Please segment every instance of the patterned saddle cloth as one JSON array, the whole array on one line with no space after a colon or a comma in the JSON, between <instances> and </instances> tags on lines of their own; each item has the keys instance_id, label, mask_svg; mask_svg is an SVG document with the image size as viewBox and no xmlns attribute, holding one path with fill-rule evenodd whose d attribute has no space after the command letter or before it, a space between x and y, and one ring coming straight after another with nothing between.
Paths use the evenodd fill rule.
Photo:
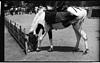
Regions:
<instances>
[{"instance_id":1,"label":"patterned saddle cloth","mask_svg":"<svg viewBox=\"0 0 100 63\"><path fill-rule=\"evenodd\" d=\"M52 24L56 23L63 22L67 21L68 22L76 18L76 16L75 15L71 15L70 13L66 11L67 12L64 12L60 11L62 12L50 11L46 11L45 14L45 19L48 24Z\"/></svg>"}]
</instances>

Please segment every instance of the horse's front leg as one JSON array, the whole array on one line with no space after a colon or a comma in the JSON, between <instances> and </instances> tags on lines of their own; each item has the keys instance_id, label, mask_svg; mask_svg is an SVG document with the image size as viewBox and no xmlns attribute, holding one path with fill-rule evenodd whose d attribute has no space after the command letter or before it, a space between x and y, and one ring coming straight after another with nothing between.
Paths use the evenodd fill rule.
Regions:
<instances>
[{"instance_id":1,"label":"horse's front leg","mask_svg":"<svg viewBox=\"0 0 100 63\"><path fill-rule=\"evenodd\" d=\"M52 30L49 30L48 33L50 44L50 49L47 51L50 51L48 52L53 51L53 47L52 36Z\"/></svg>"},{"instance_id":2,"label":"horse's front leg","mask_svg":"<svg viewBox=\"0 0 100 63\"><path fill-rule=\"evenodd\" d=\"M38 44L37 51L38 51L42 50L40 49L41 45L41 43L47 32L45 31L44 30L42 34L38 39Z\"/></svg>"}]
</instances>

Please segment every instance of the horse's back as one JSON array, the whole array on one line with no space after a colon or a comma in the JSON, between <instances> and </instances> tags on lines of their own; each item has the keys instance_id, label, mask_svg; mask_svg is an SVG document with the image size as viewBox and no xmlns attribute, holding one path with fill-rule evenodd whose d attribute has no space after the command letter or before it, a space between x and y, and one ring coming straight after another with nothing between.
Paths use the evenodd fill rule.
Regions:
<instances>
[{"instance_id":1,"label":"horse's back","mask_svg":"<svg viewBox=\"0 0 100 63\"><path fill-rule=\"evenodd\" d=\"M69 7L68 6L67 11L74 15L78 16L79 17L86 16L87 15L87 11L84 9L80 7Z\"/></svg>"}]
</instances>

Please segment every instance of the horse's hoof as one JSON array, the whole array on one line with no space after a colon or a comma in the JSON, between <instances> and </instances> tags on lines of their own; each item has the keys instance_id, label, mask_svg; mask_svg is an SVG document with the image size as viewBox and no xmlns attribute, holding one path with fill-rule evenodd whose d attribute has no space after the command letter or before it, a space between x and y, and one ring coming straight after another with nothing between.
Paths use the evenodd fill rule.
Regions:
<instances>
[{"instance_id":1,"label":"horse's hoof","mask_svg":"<svg viewBox=\"0 0 100 63\"><path fill-rule=\"evenodd\" d=\"M27 49L27 53L29 53L33 51L32 49Z\"/></svg>"},{"instance_id":2,"label":"horse's hoof","mask_svg":"<svg viewBox=\"0 0 100 63\"><path fill-rule=\"evenodd\" d=\"M47 51L50 52L54 51L53 50L53 48L51 48Z\"/></svg>"},{"instance_id":3,"label":"horse's hoof","mask_svg":"<svg viewBox=\"0 0 100 63\"><path fill-rule=\"evenodd\" d=\"M74 47L72 51L77 52L84 52L80 49L75 47L75 49Z\"/></svg>"},{"instance_id":4,"label":"horse's hoof","mask_svg":"<svg viewBox=\"0 0 100 63\"><path fill-rule=\"evenodd\" d=\"M29 48L27 51L28 53L33 51L34 50Z\"/></svg>"},{"instance_id":5,"label":"horse's hoof","mask_svg":"<svg viewBox=\"0 0 100 63\"><path fill-rule=\"evenodd\" d=\"M36 51L39 52L42 50L39 48L37 48Z\"/></svg>"},{"instance_id":6,"label":"horse's hoof","mask_svg":"<svg viewBox=\"0 0 100 63\"><path fill-rule=\"evenodd\" d=\"M76 51L74 52L79 51L79 48L75 48L77 47L73 48L72 52L73 51Z\"/></svg>"},{"instance_id":7,"label":"horse's hoof","mask_svg":"<svg viewBox=\"0 0 100 63\"><path fill-rule=\"evenodd\" d=\"M83 53L84 55L88 53L89 51L89 49L86 49Z\"/></svg>"},{"instance_id":8,"label":"horse's hoof","mask_svg":"<svg viewBox=\"0 0 100 63\"><path fill-rule=\"evenodd\" d=\"M27 51L28 53L31 52L29 49Z\"/></svg>"}]
</instances>

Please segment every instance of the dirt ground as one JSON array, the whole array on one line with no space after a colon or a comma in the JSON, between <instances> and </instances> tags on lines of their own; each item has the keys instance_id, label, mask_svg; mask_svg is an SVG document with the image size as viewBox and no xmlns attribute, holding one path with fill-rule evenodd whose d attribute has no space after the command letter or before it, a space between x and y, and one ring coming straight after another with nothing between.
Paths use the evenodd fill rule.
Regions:
<instances>
[{"instance_id":1,"label":"dirt ground","mask_svg":"<svg viewBox=\"0 0 100 63\"><path fill-rule=\"evenodd\" d=\"M100 62L2 62L3 63L100 63ZM0 62L0 63L1 63L1 62Z\"/></svg>"},{"instance_id":2,"label":"dirt ground","mask_svg":"<svg viewBox=\"0 0 100 63\"><path fill-rule=\"evenodd\" d=\"M24 54L24 53L17 43L11 36L8 31L6 27L5 28L5 61L99 61L99 23L100 19L96 18L95 19L91 18L92 19L86 19L86 20L83 25L83 28L87 34L88 38L88 42L89 48L90 49L88 54L84 55L83 54L82 52L72 52L71 49L75 46L76 42L76 37L73 29L72 26L69 26L68 28L60 30L53 30L53 37L54 51L52 52L48 52L47 49L48 49L50 44L49 41L48 36L47 34L42 42L42 46L43 50L39 52L32 52L27 55ZM26 32L28 32L29 29L31 24L34 17L34 14L30 15L24 14L26 15L22 15L6 16L6 17L12 20L21 25L22 25L22 27L26 28ZM79 48L83 50L84 50L84 43L82 39L80 42Z\"/></svg>"}]
</instances>

